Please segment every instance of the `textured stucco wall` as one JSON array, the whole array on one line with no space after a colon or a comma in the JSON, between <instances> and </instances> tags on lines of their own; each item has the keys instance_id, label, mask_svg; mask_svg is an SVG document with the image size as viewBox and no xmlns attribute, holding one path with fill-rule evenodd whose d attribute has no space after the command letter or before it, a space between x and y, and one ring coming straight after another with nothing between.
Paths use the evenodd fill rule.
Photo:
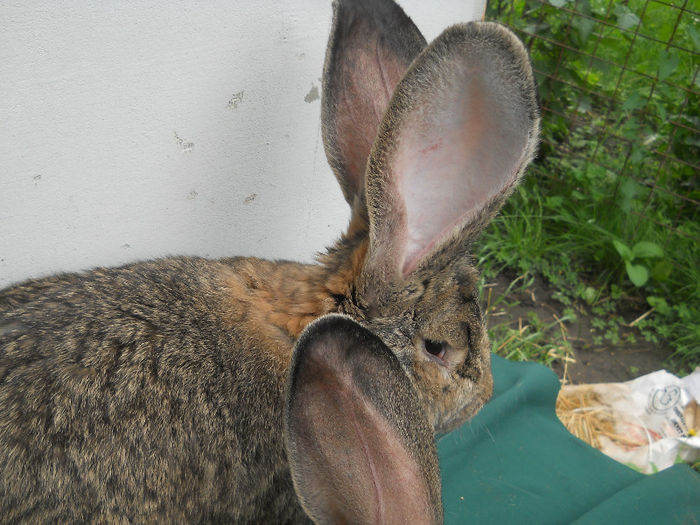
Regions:
<instances>
[{"instance_id":1,"label":"textured stucco wall","mask_svg":"<svg viewBox=\"0 0 700 525\"><path fill-rule=\"evenodd\" d=\"M214 257L242 254L309 261L345 227L348 211L325 160L320 134L320 77L331 14L330 1L217 1L201 3L155 0L145 7L139 2L34 1L0 3L0 288L27 277L174 254L193 254ZM401 4L430 41L448 24L481 17L484 2L457 0L404 0Z\"/></svg>"}]
</instances>

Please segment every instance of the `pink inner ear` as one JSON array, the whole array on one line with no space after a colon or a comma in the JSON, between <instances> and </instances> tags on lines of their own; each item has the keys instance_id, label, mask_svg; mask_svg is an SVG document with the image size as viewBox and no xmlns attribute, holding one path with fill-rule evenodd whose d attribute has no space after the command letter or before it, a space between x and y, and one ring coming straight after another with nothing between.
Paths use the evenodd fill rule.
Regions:
<instances>
[{"instance_id":1,"label":"pink inner ear","mask_svg":"<svg viewBox=\"0 0 700 525\"><path fill-rule=\"evenodd\" d=\"M527 124L522 110L498 93L500 86L489 81L489 72L466 70L449 80L462 85L444 86L424 102L423 111L413 113L400 132L393 168L406 213L406 235L401 268L404 276L411 272L434 247L472 222L489 202L515 179L523 159L527 138Z\"/></svg>"},{"instance_id":2,"label":"pink inner ear","mask_svg":"<svg viewBox=\"0 0 700 525\"><path fill-rule=\"evenodd\" d=\"M395 431L374 407L350 391L331 386L327 390L318 392L317 396L322 396L330 400L321 413L311 409L306 415L308 428L313 428L313 441L307 441L307 468L314 471L315 480L308 482L319 484L312 492L321 500L314 502L321 507L334 510L334 518L341 523L349 520L360 523L428 523L427 517L430 513L430 505L426 496L428 491L418 466L402 444Z\"/></svg>"},{"instance_id":3,"label":"pink inner ear","mask_svg":"<svg viewBox=\"0 0 700 525\"><path fill-rule=\"evenodd\" d=\"M357 386L348 366L337 360L331 348L326 354L326 362L319 356L309 360L305 372L308 376L299 381L296 396L290 410L295 416L290 418L289 433L292 446L288 451L297 492L307 512L318 522L387 524L392 523L430 524L433 510L429 498L429 489L416 459L412 456L393 423L384 416ZM377 385L377 389L392 388L382 383ZM386 377L383 369L379 377ZM412 400L401 400L408 404Z\"/></svg>"},{"instance_id":4,"label":"pink inner ear","mask_svg":"<svg viewBox=\"0 0 700 525\"><path fill-rule=\"evenodd\" d=\"M352 57L344 66L346 70L340 77L346 84L340 89L336 121L336 133L340 149L346 162L346 169L351 178L356 191L361 191L363 185L367 159L376 136L379 123L383 117L392 95L406 68L405 64L400 63L395 55L381 43L377 43L371 48L359 48L348 54Z\"/></svg>"}]
</instances>

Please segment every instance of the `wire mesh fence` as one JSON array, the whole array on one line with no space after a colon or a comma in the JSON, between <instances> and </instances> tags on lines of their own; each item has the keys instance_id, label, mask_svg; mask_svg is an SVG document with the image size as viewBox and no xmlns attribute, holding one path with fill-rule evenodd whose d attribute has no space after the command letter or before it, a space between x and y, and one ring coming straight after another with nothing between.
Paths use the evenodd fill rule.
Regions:
<instances>
[{"instance_id":1,"label":"wire mesh fence","mask_svg":"<svg viewBox=\"0 0 700 525\"><path fill-rule=\"evenodd\" d=\"M501 266L543 275L565 304L583 305L594 317L598 332L615 345L620 338L619 326L632 327L648 341L670 348L681 367L691 370L700 363L700 201L700 6L696 0L489 0L486 17L500 21L513 29L529 48L538 85L542 115L541 148L529 176L504 209L491 238L484 245L484 259L495 258Z\"/></svg>"},{"instance_id":2,"label":"wire mesh fence","mask_svg":"<svg viewBox=\"0 0 700 525\"><path fill-rule=\"evenodd\" d=\"M539 161L533 168L538 175L558 180L577 176L600 180L598 188L604 195L597 196L608 205L621 207L635 224L628 241L642 237L648 222L664 228L672 235L699 241L700 233L696 227L700 209L698 174L700 170L700 120L698 103L700 91L700 15L695 4L688 1L635 0L490 0L488 16L510 26L528 46L538 80L543 117L543 139ZM573 193L573 198L591 198Z\"/></svg>"}]
</instances>

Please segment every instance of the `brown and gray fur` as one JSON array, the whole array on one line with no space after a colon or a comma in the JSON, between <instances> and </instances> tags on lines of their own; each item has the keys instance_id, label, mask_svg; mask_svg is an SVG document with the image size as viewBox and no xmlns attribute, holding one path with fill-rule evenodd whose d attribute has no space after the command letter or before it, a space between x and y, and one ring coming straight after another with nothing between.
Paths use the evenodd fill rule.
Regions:
<instances>
[{"instance_id":1,"label":"brown and gray fur","mask_svg":"<svg viewBox=\"0 0 700 525\"><path fill-rule=\"evenodd\" d=\"M340 0L334 4L334 18L324 72L323 133L327 156L353 212L347 233L313 265L245 258L210 260L189 257L173 258L27 281L0 292L0 522L211 522L290 523L308 520L294 489L282 427L294 345L308 324L327 314L343 314L380 339L395 356L414 390L393 383L383 388L417 398L415 406L435 434L451 430L473 416L491 395L490 350L477 296L477 273L469 254L470 245L501 206L535 153L539 121L533 77L524 47L509 31L493 23L472 23L450 27L429 46L407 16L391 0ZM408 426L391 414L386 422L407 441L423 424L416 420ZM424 444L406 453L423 466L420 454L434 455L434 444ZM428 493L435 492L435 477L427 476ZM329 426L341 423L329 415Z\"/></svg>"}]
</instances>

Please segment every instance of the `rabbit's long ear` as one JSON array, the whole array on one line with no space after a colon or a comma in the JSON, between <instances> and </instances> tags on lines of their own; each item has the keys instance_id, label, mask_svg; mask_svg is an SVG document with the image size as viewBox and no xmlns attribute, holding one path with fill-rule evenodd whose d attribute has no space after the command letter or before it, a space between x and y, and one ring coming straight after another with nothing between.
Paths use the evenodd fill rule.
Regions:
<instances>
[{"instance_id":1,"label":"rabbit's long ear","mask_svg":"<svg viewBox=\"0 0 700 525\"><path fill-rule=\"evenodd\" d=\"M419 403L413 387L394 354L374 335L349 318L330 314L314 322L305 330L296 345L289 379L285 419L285 433L289 463L297 494L307 514L317 523L442 523L442 511L439 470L433 434Z\"/></svg>"},{"instance_id":2,"label":"rabbit's long ear","mask_svg":"<svg viewBox=\"0 0 700 525\"><path fill-rule=\"evenodd\" d=\"M333 25L326 54L323 83L322 116L324 145L329 162L342 188L346 200L352 205L357 198L364 200L364 179L367 160L380 123L396 85L400 81L411 62L427 44L414 24L392 0L339 0L334 3Z\"/></svg>"},{"instance_id":3,"label":"rabbit's long ear","mask_svg":"<svg viewBox=\"0 0 700 525\"><path fill-rule=\"evenodd\" d=\"M539 128L539 114L534 81L528 57L523 45L509 30L495 23L472 22L448 28L420 54L397 87L392 102L380 127L367 172L367 200L370 222L370 250L369 271L382 278L403 277L423 265L432 266L432 258L450 247L466 248L496 213L514 187L535 152Z\"/></svg>"}]
</instances>

